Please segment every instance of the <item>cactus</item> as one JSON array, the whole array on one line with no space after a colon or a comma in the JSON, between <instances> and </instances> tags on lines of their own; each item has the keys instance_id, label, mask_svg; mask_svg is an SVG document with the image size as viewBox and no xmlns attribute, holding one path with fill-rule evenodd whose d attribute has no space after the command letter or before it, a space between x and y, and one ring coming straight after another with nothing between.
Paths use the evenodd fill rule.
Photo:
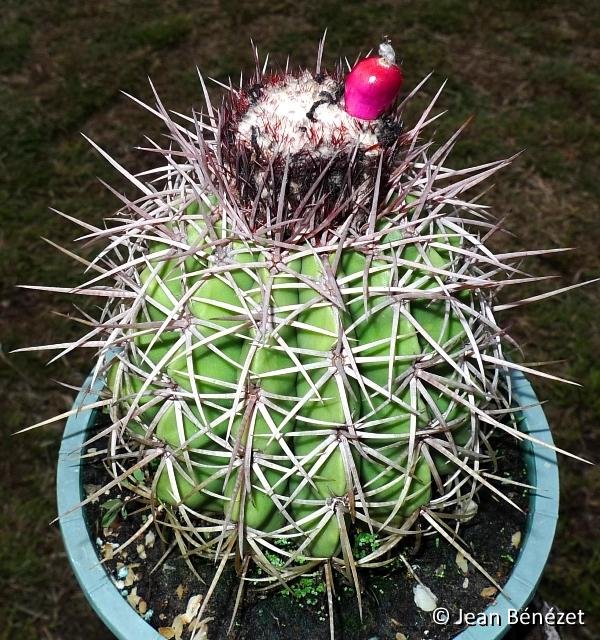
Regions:
<instances>
[{"instance_id":1,"label":"cactus","mask_svg":"<svg viewBox=\"0 0 600 640\"><path fill-rule=\"evenodd\" d=\"M467 519L474 494L483 485L511 502L482 469L496 466L489 435L496 430L518 438L536 438L519 433L508 378L510 368L553 377L511 362L502 354L506 335L496 320L497 292L507 285L533 280L518 268L525 253L495 255L484 242L498 227L472 190L512 159L460 170L443 166L459 133L437 149L422 140L438 95L412 127L402 127L401 113L420 85L397 106L391 105L403 78L387 42L379 59L367 59L368 70L354 71L346 86L347 112L343 101L344 75L342 64L330 74L321 69L322 43L315 71L267 71L258 62L251 81L226 88L222 109L214 109L202 80L207 112L175 122L156 95L155 113L169 129L169 149L153 146L165 163L142 179L110 160L142 193L138 199L124 202L116 221L105 230L85 224L86 238L107 243L87 268L98 273L73 292L109 298L100 319L86 336L58 354L82 345L99 349L95 372L106 377L105 410L110 414L110 469L119 483L144 466L147 480L141 495L157 524L175 536L181 550L227 561L236 557L247 572L250 560L263 569L276 586L322 566L329 580L334 567L358 583L359 569L392 561L403 538L424 526L450 537L443 521ZM351 85L383 65L393 76L370 108L362 87ZM353 540L367 531L379 541L368 553L353 557Z\"/></svg>"}]
</instances>

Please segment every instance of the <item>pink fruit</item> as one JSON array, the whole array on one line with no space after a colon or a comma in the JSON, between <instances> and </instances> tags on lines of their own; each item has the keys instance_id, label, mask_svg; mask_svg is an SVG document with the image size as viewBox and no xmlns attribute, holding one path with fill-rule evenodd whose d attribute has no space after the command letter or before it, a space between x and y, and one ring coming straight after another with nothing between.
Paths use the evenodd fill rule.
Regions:
<instances>
[{"instance_id":1,"label":"pink fruit","mask_svg":"<svg viewBox=\"0 0 600 640\"><path fill-rule=\"evenodd\" d=\"M385 42L380 45L378 55L360 60L345 79L345 110L352 116L366 120L375 120L391 106L399 92L403 81L403 75L401 69L395 62L395 52L389 43Z\"/></svg>"}]
</instances>

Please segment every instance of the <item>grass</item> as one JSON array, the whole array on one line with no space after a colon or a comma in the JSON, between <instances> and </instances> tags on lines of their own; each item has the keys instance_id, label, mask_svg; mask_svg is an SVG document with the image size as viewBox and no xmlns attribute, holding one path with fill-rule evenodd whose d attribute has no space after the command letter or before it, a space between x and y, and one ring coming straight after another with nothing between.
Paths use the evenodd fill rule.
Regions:
<instances>
[{"instance_id":1,"label":"grass","mask_svg":"<svg viewBox=\"0 0 600 640\"><path fill-rule=\"evenodd\" d=\"M66 244L77 232L47 209L51 206L96 224L117 205L97 182L97 175L127 189L78 135L82 130L133 170L147 167L148 159L131 148L144 142L142 135L161 136L159 124L120 94L121 88L148 100L150 94L145 76L150 75L168 106L183 111L202 105L194 67L197 63L206 74L223 79L251 66L250 36L283 63L288 52L299 64L311 64L322 29L329 27L327 60L346 54L351 60L377 43L383 33L390 34L403 59L409 88L433 68L436 76L424 91L423 104L446 76L450 79L440 105L450 113L439 123L436 138L441 140L473 112L477 116L454 153L454 165L489 161L525 149L525 154L500 177L487 199L498 215L509 214L508 224L518 235L495 240L503 248L574 246L578 251L530 262L531 271L558 274L565 286L599 274L598 224L600 135L599 110L600 15L595 2L508 1L497 3L426 0L422 2L336 1L174 2L112 0L102 3L66 3L56 0L4 1L0 38L0 332L1 448L0 472L5 492L1 507L0 588L7 596L0 603L0 640L58 639L73 634L97 640L111 637L95 619L71 577L55 527L47 526L55 514L53 474L61 428L49 428L26 436L12 437L14 430L67 409L73 394L51 381L51 377L78 384L90 365L84 352L48 368L36 355L9 355L11 348L65 339L78 331L51 311L69 312L68 302L60 296L38 295L14 288L19 283L67 284L78 282L78 269L41 241L40 235ZM592 287L506 316L505 321L532 361L565 359L549 369L582 382L581 388L536 383L560 445L591 459L599 459L600 373L599 289ZM596 492L600 482L599 469L562 460L561 526L540 593L564 610L586 610L587 627L567 631L567 637L594 638L600 634L594 612L600 610L600 549L595 542L600 521Z\"/></svg>"}]
</instances>

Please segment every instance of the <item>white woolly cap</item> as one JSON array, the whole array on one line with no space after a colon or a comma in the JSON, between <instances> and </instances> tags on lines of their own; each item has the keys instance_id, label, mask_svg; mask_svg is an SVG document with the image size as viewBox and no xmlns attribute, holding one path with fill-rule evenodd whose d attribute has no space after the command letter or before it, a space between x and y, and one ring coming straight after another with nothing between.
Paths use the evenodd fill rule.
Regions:
<instances>
[{"instance_id":1,"label":"white woolly cap","mask_svg":"<svg viewBox=\"0 0 600 640\"><path fill-rule=\"evenodd\" d=\"M380 152L374 123L361 121L349 115L340 103L322 103L314 109L312 121L307 115L317 101L323 100L325 91L333 97L338 87L332 78L327 78L321 83L317 82L309 72L304 72L299 77L287 76L279 83L265 87L259 99L247 109L238 126L238 135L247 147L256 145L267 157L279 153L288 153L292 155L304 151L329 157L342 148L352 149L358 144L359 149L374 154Z\"/></svg>"}]
</instances>

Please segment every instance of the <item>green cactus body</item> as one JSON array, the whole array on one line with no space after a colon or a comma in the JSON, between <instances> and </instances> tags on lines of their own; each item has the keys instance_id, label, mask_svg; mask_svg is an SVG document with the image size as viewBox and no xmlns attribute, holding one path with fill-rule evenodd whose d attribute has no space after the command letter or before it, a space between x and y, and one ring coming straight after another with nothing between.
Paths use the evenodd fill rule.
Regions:
<instances>
[{"instance_id":1,"label":"green cactus body","mask_svg":"<svg viewBox=\"0 0 600 640\"><path fill-rule=\"evenodd\" d=\"M412 409L415 423L423 420L419 416L423 409L419 403L411 403L410 388L395 382L410 368L421 351L416 333L405 317L399 313L398 306L403 303L391 297L384 291L393 285L394 266L386 259L372 259L373 273L368 276L368 286L382 292L365 299L361 296L349 304L358 343L365 348L359 354L367 360L357 365L365 381L371 382L369 402L363 402L361 416L367 424L371 422L376 425L372 429L377 438L367 443L380 457L369 455L361 463L366 482L362 487L377 505L369 510L369 516L382 523L390 519L397 524L429 499L430 476L428 467L421 458L409 460L408 443ZM352 252L345 262L347 272L360 276L355 283L361 287L367 261L363 254Z\"/></svg>"},{"instance_id":2,"label":"green cactus body","mask_svg":"<svg viewBox=\"0 0 600 640\"><path fill-rule=\"evenodd\" d=\"M303 365L319 365L307 370L312 384L302 377L298 378L297 393L300 398L309 397L298 415L297 430L302 433L295 441L295 455L304 458L311 456L303 466L307 473L318 463L319 457L313 455L329 440L324 451L324 461L313 476L313 487L307 484L298 494L298 499L318 502L317 507L338 498L343 498L349 490L342 452L336 445L337 436L335 431L348 425L348 408L344 409L339 372L333 371L335 365L333 352L344 329L344 312L322 297L317 288L307 287L299 289L299 304L310 306L298 316L302 326L297 332L297 343L299 348L315 352L315 355L303 355ZM313 531L309 550L316 556L328 557L334 555L339 547L339 527L335 513L332 508L324 518L329 518L317 534ZM316 286L325 286L325 276L324 265L319 257L311 255L302 259L301 272L309 281L314 281ZM314 505L297 504L293 509L294 516L298 521L311 515L316 510ZM358 416L360 409L360 396L352 389L354 397L350 409L352 421ZM331 436L315 435L311 432L329 430ZM308 531L317 526L320 522L312 520L308 526Z\"/></svg>"},{"instance_id":3,"label":"green cactus body","mask_svg":"<svg viewBox=\"0 0 600 640\"><path fill-rule=\"evenodd\" d=\"M315 254L288 260L288 270L273 274L266 265L273 264L272 254L246 243L232 242L221 263L230 267L216 272L209 264L189 278L185 270L199 265L171 259L155 273L179 272L176 277L160 279L160 307L173 308L178 298L186 297L195 330L164 367L169 378L189 395L185 400L175 400L157 417L156 436L170 446L175 454L169 469L165 466L156 482L157 497L164 503L217 513L233 522L241 521L240 508L244 508L243 524L252 529L274 530L283 525L282 504L305 537L304 551L315 557L331 557L340 551L340 531L335 509L336 501L346 502L353 489L352 473L339 445L339 431L345 434L355 473L359 475L366 503L361 508L376 522L396 525L430 499L430 471L423 457L410 454L411 422L413 431L426 423L427 412L422 400L414 402L409 386L401 381L418 357L427 353L427 344L397 307L408 304L385 293L390 287L403 286L420 277L394 264L392 248L368 263L365 254L355 251L343 252L335 276L331 272L332 256L323 260ZM157 352L150 362L159 362L181 335L175 330L157 338L148 353ZM423 327L440 339L442 320L427 308L419 310ZM340 293L349 288L338 306L322 293L329 285L326 270ZM367 300L356 293L368 268L366 287L375 291ZM404 248L395 252L407 260L418 261L416 254ZM366 433L362 450L354 443L361 431ZM145 270L139 279L151 290ZM164 321L164 309L150 316ZM289 454L295 456L297 469L293 470ZM146 336L139 348L152 344ZM139 380L131 395L142 387ZM440 398L440 412L447 410Z\"/></svg>"},{"instance_id":4,"label":"green cactus body","mask_svg":"<svg viewBox=\"0 0 600 640\"><path fill-rule=\"evenodd\" d=\"M342 251L335 275L333 254L286 255L287 269L273 267L280 254L245 240L228 240L219 251L207 246L202 259L155 258L140 271L139 279L149 301L143 312L145 320L163 323L184 298L191 323L184 345L172 352L183 331L146 332L134 339L146 371L166 358L165 376L186 393L186 399L172 400L168 407L153 406L142 417L155 423L155 435L171 447L174 458L164 465L155 484L159 501L217 515L255 530L276 530L293 520L304 554L328 558L340 552L340 534L336 505L346 505L354 490L352 476L358 474L363 491L359 508L380 526L401 526L403 520L431 499L431 472L426 461L410 443L436 414L410 386L410 372L417 362L440 347L451 349L464 342L464 329L443 298L403 298L402 290L438 291L445 278L430 271L451 269L450 259L430 247L401 242L402 234L392 232L384 236L376 254L353 250ZM433 388L429 392L446 421L469 417L467 411ZM139 378L127 372L120 392L134 398L143 386ZM453 468L441 454L432 453L439 473L449 473ZM453 430L455 444L463 445L469 438L470 426ZM139 400L140 406L150 401L159 387L153 384ZM196 226L187 237L188 244L203 242ZM152 244L151 255L159 254L168 245ZM348 444L345 455L339 445L342 431ZM436 369L451 376L444 361ZM108 384L116 384L113 371Z\"/></svg>"},{"instance_id":5,"label":"green cactus body","mask_svg":"<svg viewBox=\"0 0 600 640\"><path fill-rule=\"evenodd\" d=\"M445 491L457 511L474 474L464 481L464 464L473 464L468 450L480 451L478 412L492 398L501 405L503 399L474 354L498 351L483 316L494 326L484 285L489 261L476 262L481 243L454 214L459 190L448 196L448 213L443 213L444 187L436 195L414 158L412 144L379 138L384 122L358 124L335 103L324 103L323 92L336 93L332 78L316 79L309 72L273 78L254 93L243 90L218 117L214 142L180 142L187 160L175 174L167 171L169 187L147 210L120 285L131 299L118 303L126 327L116 334L121 350L106 379L115 401L110 416L125 424L124 432L161 454L152 477L151 496L163 506L169 524L203 521L203 533L197 535L199 553L224 550L223 537L240 536L239 550L253 555L261 544L272 555L277 538L289 539L292 557L282 552L281 567L301 556L347 564L354 537L367 530L377 537L380 559L401 540L407 527ZM170 127L175 140L183 135L178 127ZM317 96L312 109L307 96ZM451 459L462 458L461 469Z\"/></svg>"},{"instance_id":6,"label":"green cactus body","mask_svg":"<svg viewBox=\"0 0 600 640\"><path fill-rule=\"evenodd\" d=\"M217 496L223 496L224 475L222 470L228 467L230 461L216 454L223 452L223 439L229 432L234 434L241 417L235 416L231 421L227 417L227 412L231 412L236 401L235 388L242 369L244 350L250 337L249 328L234 317L245 311L240 305L244 300L240 293L253 286L253 278L243 270L243 262L251 262L254 257L241 246L234 246L231 252L230 270L216 274L212 273L198 277L198 285L190 299L189 308L193 321L197 320L188 342L170 362L167 368L168 375L187 392L205 400L198 403L192 403L196 421L183 440L174 420L165 421L162 437L173 447L180 448L195 431L203 435L200 440L188 442L187 447L201 449L204 453L196 454L198 465L194 467L196 484L207 491L195 489L187 497L189 507L197 508L205 504L205 508L222 510L221 501ZM167 482L163 483L168 492ZM216 451L212 456L208 451Z\"/></svg>"},{"instance_id":7,"label":"green cactus body","mask_svg":"<svg viewBox=\"0 0 600 640\"><path fill-rule=\"evenodd\" d=\"M129 407L141 390L143 385L143 377L134 374L118 362L111 366L107 375L107 385L119 400L122 407ZM141 396L137 404L141 411L140 420L133 420L128 423L128 428L138 435L144 434L148 425L152 423L160 411L160 405L155 404L144 410L147 405L155 400L155 394L160 388L156 385L150 385L145 394Z\"/></svg>"},{"instance_id":8,"label":"green cactus body","mask_svg":"<svg viewBox=\"0 0 600 640\"><path fill-rule=\"evenodd\" d=\"M279 441L293 428L293 420L282 426L287 413L291 410L296 392L296 372L278 373L293 368L293 361L283 345L290 350L295 347L293 328L280 325L286 320L279 310L297 304L297 294L294 289L282 288L289 283L289 278L271 275L267 268L259 268L249 301L255 305L252 309L262 309L263 297L269 300L268 313L255 319L256 324L251 331L252 342L245 343L243 361L248 363L248 403L244 412L244 420L237 422L234 435L240 437L244 450L251 448L254 457L253 466L260 467L260 476L253 470L247 474L251 484L242 489L242 472L240 471L230 480L226 493L234 503L229 516L237 522L240 518L239 512L243 495L245 525L255 529L273 530L282 524L282 516L271 496L274 486L277 492L285 495L287 483L284 477L290 464ZM273 457L277 468L260 463L263 456L267 458ZM269 257L264 254L258 254L261 260L266 261Z\"/></svg>"}]
</instances>

